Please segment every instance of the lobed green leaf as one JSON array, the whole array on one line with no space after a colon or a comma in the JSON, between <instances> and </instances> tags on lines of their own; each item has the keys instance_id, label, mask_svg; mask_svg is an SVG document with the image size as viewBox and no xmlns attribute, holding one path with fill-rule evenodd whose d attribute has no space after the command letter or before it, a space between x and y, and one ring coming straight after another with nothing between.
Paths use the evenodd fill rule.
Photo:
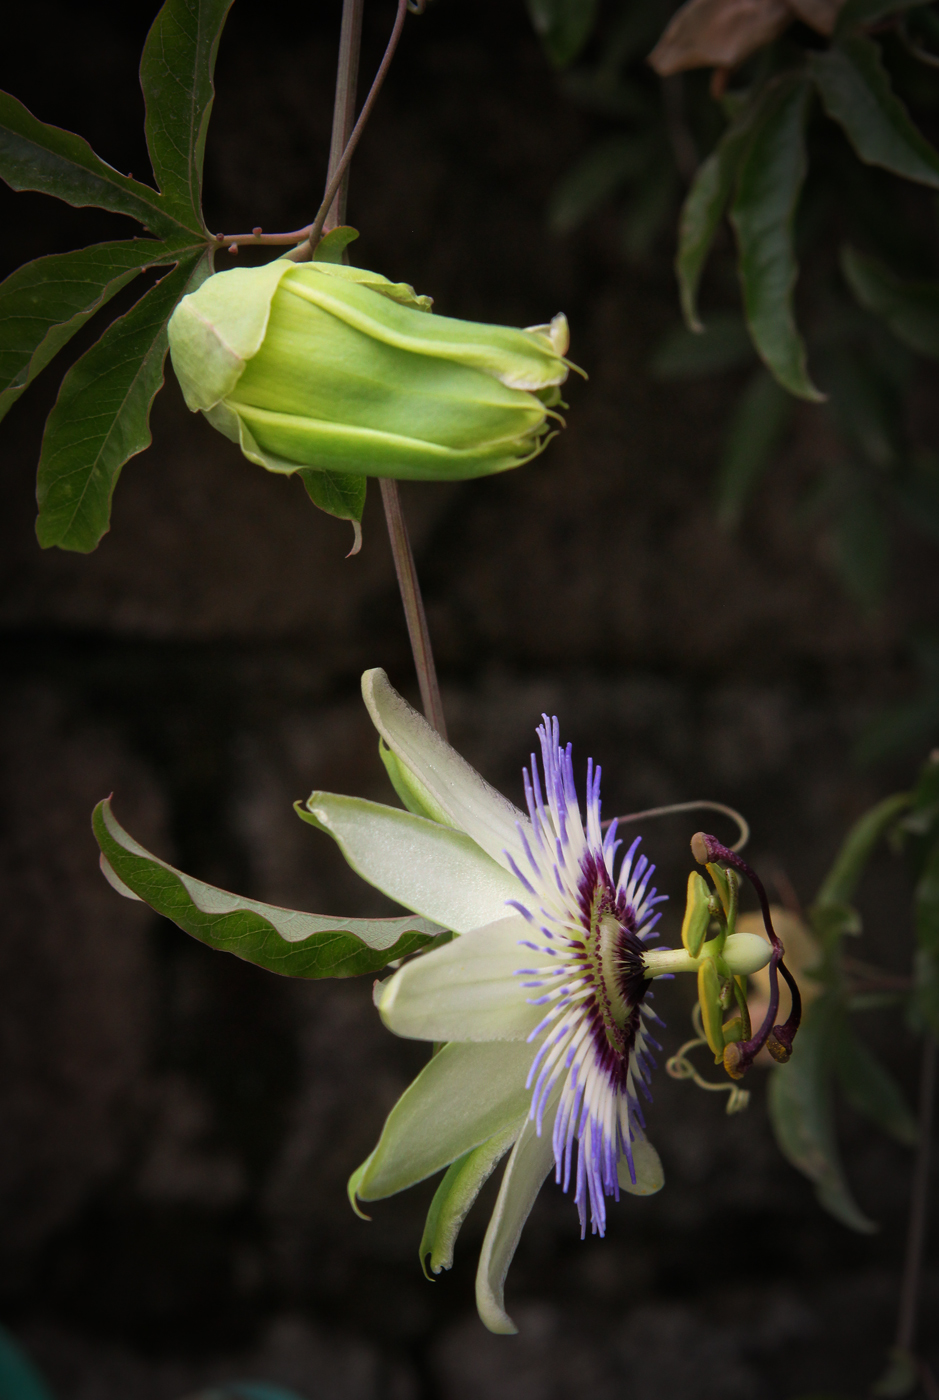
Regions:
<instances>
[{"instance_id":1,"label":"lobed green leaf","mask_svg":"<svg viewBox=\"0 0 939 1400\"><path fill-rule=\"evenodd\" d=\"M832 998L824 995L807 1007L789 1063L773 1068L768 1092L768 1105L771 1122L778 1146L790 1163L814 1184L819 1203L845 1225L861 1233L870 1233L879 1228L864 1215L855 1201L845 1178L836 1141L832 1089L832 1064L833 1036L840 1008Z\"/></svg>"},{"instance_id":2,"label":"lobed green leaf","mask_svg":"<svg viewBox=\"0 0 939 1400\"><path fill-rule=\"evenodd\" d=\"M233 0L166 0L156 17L148 35L141 58L140 77L146 108L145 134L154 174L168 208L190 228L203 228L201 197L205 141L214 99L214 69L221 33Z\"/></svg>"},{"instance_id":3,"label":"lobed green leaf","mask_svg":"<svg viewBox=\"0 0 939 1400\"><path fill-rule=\"evenodd\" d=\"M342 919L279 908L221 890L186 875L145 850L116 822L108 798L95 808L91 822L102 853L102 870L113 885L126 896L142 900L201 942L282 975L305 978L344 977L380 972L388 963L422 949L441 933L440 926L414 915L385 919Z\"/></svg>"},{"instance_id":4,"label":"lobed green leaf","mask_svg":"<svg viewBox=\"0 0 939 1400\"><path fill-rule=\"evenodd\" d=\"M913 181L939 189L939 153L912 122L906 107L894 91L878 45L866 35L854 32L845 35L828 52L809 55L809 68L828 115L839 124L861 160Z\"/></svg>"},{"instance_id":5,"label":"lobed green leaf","mask_svg":"<svg viewBox=\"0 0 939 1400\"><path fill-rule=\"evenodd\" d=\"M939 359L939 282L923 281L904 281L878 260L845 246L841 254L841 266L846 280L859 304L867 310L883 318L895 336L906 345L924 355Z\"/></svg>"},{"instance_id":6,"label":"lobed green leaf","mask_svg":"<svg viewBox=\"0 0 939 1400\"><path fill-rule=\"evenodd\" d=\"M17 269L0 286L0 420L27 386L83 325L123 287L147 267L177 260L177 253L168 252L165 245L148 239L92 245L80 250L40 258Z\"/></svg>"},{"instance_id":7,"label":"lobed green leaf","mask_svg":"<svg viewBox=\"0 0 939 1400\"><path fill-rule=\"evenodd\" d=\"M739 268L747 321L758 353L779 382L794 395L816 402L824 398L807 377L805 348L796 326L793 308L793 294L798 272L793 242L794 216L807 168L804 134L811 91L810 84L800 76L787 76L774 80L753 119L753 130L739 169L737 189L731 212L739 250Z\"/></svg>"},{"instance_id":8,"label":"lobed green leaf","mask_svg":"<svg viewBox=\"0 0 939 1400\"><path fill-rule=\"evenodd\" d=\"M835 1039L835 1068L849 1105L905 1146L916 1146L919 1136L917 1122L894 1078L854 1033L846 1018L837 1028Z\"/></svg>"},{"instance_id":9,"label":"lobed green leaf","mask_svg":"<svg viewBox=\"0 0 939 1400\"><path fill-rule=\"evenodd\" d=\"M163 367L168 345L166 325L178 301L203 274L209 260L190 257L161 279L128 313L117 319L67 373L45 427L37 483L37 537L43 549L54 545L79 552L91 552L109 528L110 506L115 485L125 462L150 444L149 416L152 402L163 383Z\"/></svg>"},{"instance_id":10,"label":"lobed green leaf","mask_svg":"<svg viewBox=\"0 0 939 1400\"><path fill-rule=\"evenodd\" d=\"M52 195L74 206L97 206L133 218L159 236L190 242L192 233L201 234L200 225L190 228L173 215L156 190L120 173L101 159L81 136L39 121L14 96L0 91L0 175L15 191L31 190Z\"/></svg>"}]
</instances>

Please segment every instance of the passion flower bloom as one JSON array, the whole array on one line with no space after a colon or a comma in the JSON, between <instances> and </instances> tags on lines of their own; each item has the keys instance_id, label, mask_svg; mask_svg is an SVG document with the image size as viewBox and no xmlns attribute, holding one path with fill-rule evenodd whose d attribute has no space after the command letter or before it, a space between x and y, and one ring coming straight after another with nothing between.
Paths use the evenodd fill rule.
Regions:
<instances>
[{"instance_id":1,"label":"passion flower bloom","mask_svg":"<svg viewBox=\"0 0 939 1400\"><path fill-rule=\"evenodd\" d=\"M389 774L410 811L315 791L299 814L334 837L353 869L394 899L458 935L451 941L406 963L376 990L376 1004L388 1028L400 1035L444 1044L391 1111L375 1149L349 1181L352 1203L386 1197L449 1167L432 1205L420 1253L436 1272L451 1265L456 1233L485 1180L511 1150L478 1265L477 1302L482 1321L494 1332L516 1331L503 1306L504 1280L525 1221L549 1171L574 1196L583 1228L604 1234L607 1197L656 1192L663 1183L661 1164L646 1136L639 1094L647 1095L658 1019L651 1008L650 979L667 971L696 970L703 955L652 949L661 897L650 884L653 869L634 842L620 859L614 824L603 834L600 818L600 770L588 762L586 822L578 805L570 746L561 748L556 719L540 727L541 771L534 756L525 777L527 816L496 792L393 690L383 670L363 676L363 697L379 733ZM741 975L767 961L767 944L753 934L729 936L722 954L730 970Z\"/></svg>"},{"instance_id":2,"label":"passion flower bloom","mask_svg":"<svg viewBox=\"0 0 939 1400\"><path fill-rule=\"evenodd\" d=\"M432 314L430 299L372 272L338 263L277 260L261 267L232 269L214 275L180 302L169 323L169 343L174 368L190 410L200 411L253 462L279 474L311 469L326 473L428 480L469 478L499 472L526 462L543 450L568 371L566 317L526 330L468 322Z\"/></svg>"}]
</instances>

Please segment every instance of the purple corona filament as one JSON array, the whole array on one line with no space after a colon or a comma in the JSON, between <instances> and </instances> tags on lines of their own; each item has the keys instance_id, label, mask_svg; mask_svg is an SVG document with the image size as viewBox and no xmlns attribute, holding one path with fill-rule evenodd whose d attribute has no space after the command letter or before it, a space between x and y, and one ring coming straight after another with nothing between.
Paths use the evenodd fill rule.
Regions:
<instances>
[{"instance_id":1,"label":"purple corona filament","mask_svg":"<svg viewBox=\"0 0 939 1400\"><path fill-rule=\"evenodd\" d=\"M512 865L530 899L510 901L531 925L534 937L523 944L549 961L519 969L531 1003L546 1012L528 1040L537 1046L526 1086L533 1090L530 1114L539 1134L553 1116L552 1142L557 1180L566 1191L572 1184L584 1234L589 1210L592 1231L604 1234L607 1196L618 1199L620 1168L636 1183L633 1144L645 1136L638 1094L650 1098L648 1083L654 1061L651 1050L660 1048L648 1031L659 1019L652 1010L642 955L660 917L653 910L664 898L648 887L654 867L637 854L638 838L616 865L619 849L614 822L604 835L600 820L600 768L588 760L586 823L578 805L570 746L560 748L558 721L545 716L539 731L543 779L534 755L523 781L533 832L531 841L522 840L527 866L524 876Z\"/></svg>"}]
</instances>

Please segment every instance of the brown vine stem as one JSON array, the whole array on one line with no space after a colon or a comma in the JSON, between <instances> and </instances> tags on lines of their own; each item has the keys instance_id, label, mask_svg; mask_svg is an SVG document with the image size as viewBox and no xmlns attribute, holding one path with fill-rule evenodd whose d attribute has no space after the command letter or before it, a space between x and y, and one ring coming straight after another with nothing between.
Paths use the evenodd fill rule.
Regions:
<instances>
[{"instance_id":1,"label":"brown vine stem","mask_svg":"<svg viewBox=\"0 0 939 1400\"><path fill-rule=\"evenodd\" d=\"M350 161L395 52L407 11L423 13L424 0L398 0L395 24L384 55L358 119L353 126L364 0L344 0L339 50L330 157L325 195L306 241L291 255L298 260L309 258L321 233L344 221ZM380 479L380 485L387 528L425 715L434 728L446 739L445 719L422 596L396 480Z\"/></svg>"},{"instance_id":2,"label":"brown vine stem","mask_svg":"<svg viewBox=\"0 0 939 1400\"><path fill-rule=\"evenodd\" d=\"M897 1349L908 1354L913 1354L919 1308L919 1299L927 1220L931 1147L936 1080L937 1045L935 1037L928 1031L923 1040L919 1093L919 1142L914 1174L906 1248L898 1314L896 1341Z\"/></svg>"},{"instance_id":3,"label":"brown vine stem","mask_svg":"<svg viewBox=\"0 0 939 1400\"><path fill-rule=\"evenodd\" d=\"M425 717L445 740L447 735L442 703L421 591L401 504L397 480L381 479L380 484L387 526L419 684Z\"/></svg>"}]
</instances>

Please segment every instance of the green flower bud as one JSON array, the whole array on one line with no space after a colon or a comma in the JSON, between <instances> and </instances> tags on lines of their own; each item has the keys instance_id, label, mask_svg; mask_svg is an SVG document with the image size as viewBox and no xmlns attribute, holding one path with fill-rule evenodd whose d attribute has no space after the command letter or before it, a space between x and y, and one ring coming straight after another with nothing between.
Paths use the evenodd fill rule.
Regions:
<instances>
[{"instance_id":1,"label":"green flower bud","mask_svg":"<svg viewBox=\"0 0 939 1400\"><path fill-rule=\"evenodd\" d=\"M467 478L499 472L528 461L545 447L560 387L569 373L567 320L560 314L549 325L520 330L431 315L431 300L366 270L329 262L296 263L280 259L261 267L232 269L213 276L180 302L168 326L172 361L187 403L233 441L251 461L280 474L301 470L311 495L310 470L363 480L368 476L430 480Z\"/></svg>"}]
</instances>

